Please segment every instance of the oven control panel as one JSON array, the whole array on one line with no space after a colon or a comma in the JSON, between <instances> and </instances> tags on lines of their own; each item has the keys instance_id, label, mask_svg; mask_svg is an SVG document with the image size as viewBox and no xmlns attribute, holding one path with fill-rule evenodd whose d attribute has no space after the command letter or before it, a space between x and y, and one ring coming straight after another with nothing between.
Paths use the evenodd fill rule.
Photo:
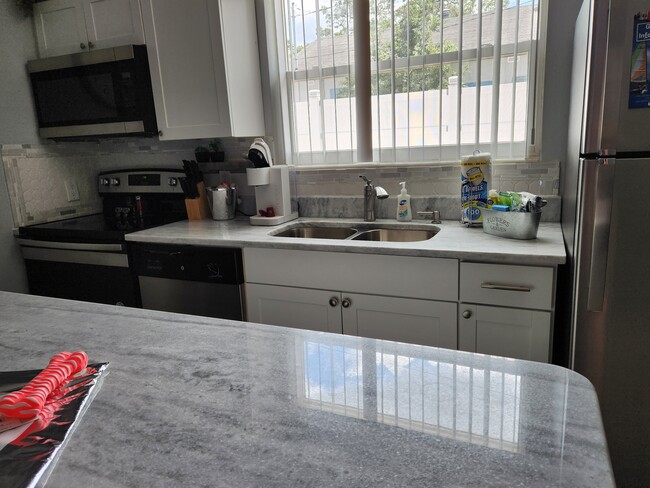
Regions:
<instances>
[{"instance_id":1,"label":"oven control panel","mask_svg":"<svg viewBox=\"0 0 650 488\"><path fill-rule=\"evenodd\" d=\"M129 170L106 172L100 173L98 177L98 190L100 195L120 193L137 194L155 193L174 194L183 194L178 178L185 176L184 170L164 169L142 169L140 170Z\"/></svg>"}]
</instances>

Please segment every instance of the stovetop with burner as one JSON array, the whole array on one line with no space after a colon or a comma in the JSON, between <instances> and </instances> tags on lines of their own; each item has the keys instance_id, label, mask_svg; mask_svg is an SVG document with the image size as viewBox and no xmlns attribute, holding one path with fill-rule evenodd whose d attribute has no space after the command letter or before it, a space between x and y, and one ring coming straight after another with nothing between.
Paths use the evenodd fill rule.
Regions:
<instances>
[{"instance_id":1,"label":"stovetop with burner","mask_svg":"<svg viewBox=\"0 0 650 488\"><path fill-rule=\"evenodd\" d=\"M186 219L183 191L178 183L178 178L184 175L183 170L163 169L133 169L103 172L98 175L98 191L102 198L103 213L35 225L20 227L19 232L20 237L31 239L64 242L103 243L122 243L127 233Z\"/></svg>"},{"instance_id":2,"label":"stovetop with burner","mask_svg":"<svg viewBox=\"0 0 650 488\"><path fill-rule=\"evenodd\" d=\"M107 224L103 214L92 215L80 217L30 226L20 227L19 232L20 236L23 237L41 240L55 240L63 242L120 242L124 241L124 236L128 231L112 228Z\"/></svg>"}]
</instances>

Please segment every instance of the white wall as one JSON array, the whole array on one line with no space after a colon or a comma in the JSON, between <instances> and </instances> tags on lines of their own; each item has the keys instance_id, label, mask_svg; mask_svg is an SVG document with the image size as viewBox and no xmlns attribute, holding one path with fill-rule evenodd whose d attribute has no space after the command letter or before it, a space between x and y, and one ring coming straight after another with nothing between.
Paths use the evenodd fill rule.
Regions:
<instances>
[{"instance_id":1,"label":"white wall","mask_svg":"<svg viewBox=\"0 0 650 488\"><path fill-rule=\"evenodd\" d=\"M25 64L27 60L36 57L36 42L31 18L25 18L16 8L13 1L1 1L0 6L0 46L2 46L0 57L0 144L26 144L38 142L36 121ZM0 171L0 290L6 291L27 292L27 286L23 263L19 248L14 242L12 218L4 171Z\"/></svg>"},{"instance_id":2,"label":"white wall","mask_svg":"<svg viewBox=\"0 0 650 488\"><path fill-rule=\"evenodd\" d=\"M549 0L549 4L544 89L544 100L542 146L542 160L558 160L564 163L566 155L568 128L568 121L570 94L571 68L572 61L574 28L577 15L583 0Z\"/></svg>"}]
</instances>

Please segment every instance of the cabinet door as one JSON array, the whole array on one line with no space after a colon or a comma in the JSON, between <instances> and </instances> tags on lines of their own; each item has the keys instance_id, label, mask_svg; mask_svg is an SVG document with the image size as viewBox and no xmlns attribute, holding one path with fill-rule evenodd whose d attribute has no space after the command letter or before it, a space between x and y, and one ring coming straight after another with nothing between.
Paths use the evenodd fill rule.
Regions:
<instances>
[{"instance_id":1,"label":"cabinet door","mask_svg":"<svg viewBox=\"0 0 650 488\"><path fill-rule=\"evenodd\" d=\"M551 316L549 312L461 304L459 310L459 349L472 352L543 362L549 362Z\"/></svg>"},{"instance_id":2,"label":"cabinet door","mask_svg":"<svg viewBox=\"0 0 650 488\"><path fill-rule=\"evenodd\" d=\"M187 139L226 136L231 134L228 112L223 50L220 22L220 2L212 0L142 0L142 15L151 73L153 92L158 126L161 132L160 139Z\"/></svg>"},{"instance_id":3,"label":"cabinet door","mask_svg":"<svg viewBox=\"0 0 650 488\"><path fill-rule=\"evenodd\" d=\"M131 44L144 44L144 35L139 0L83 0L83 5L86 28L89 43L93 43L91 48L105 48Z\"/></svg>"},{"instance_id":4,"label":"cabinet door","mask_svg":"<svg viewBox=\"0 0 650 488\"><path fill-rule=\"evenodd\" d=\"M228 97L229 114L232 136L242 137L255 136L261 136L265 134L259 53L255 7L255 2L248 0L221 0L221 22L225 69Z\"/></svg>"},{"instance_id":5,"label":"cabinet door","mask_svg":"<svg viewBox=\"0 0 650 488\"><path fill-rule=\"evenodd\" d=\"M40 58L86 51L88 50L88 45L83 8L79 0L51 0L34 4L34 22Z\"/></svg>"},{"instance_id":6,"label":"cabinet door","mask_svg":"<svg viewBox=\"0 0 650 488\"><path fill-rule=\"evenodd\" d=\"M246 283L245 287L247 316L246 320L253 322L342 334L342 325L340 301L340 293L331 291L306 289L271 285L263 285Z\"/></svg>"},{"instance_id":7,"label":"cabinet door","mask_svg":"<svg viewBox=\"0 0 650 488\"><path fill-rule=\"evenodd\" d=\"M343 333L365 337L456 349L457 345L457 304L453 303L369 295L342 293L343 319Z\"/></svg>"}]
</instances>

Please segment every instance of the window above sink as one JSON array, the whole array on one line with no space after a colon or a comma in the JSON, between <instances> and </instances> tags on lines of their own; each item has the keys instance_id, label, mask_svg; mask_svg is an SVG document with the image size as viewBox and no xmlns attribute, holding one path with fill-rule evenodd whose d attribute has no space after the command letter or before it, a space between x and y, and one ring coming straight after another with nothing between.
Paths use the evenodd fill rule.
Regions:
<instances>
[{"instance_id":1,"label":"window above sink","mask_svg":"<svg viewBox=\"0 0 650 488\"><path fill-rule=\"evenodd\" d=\"M519 3L506 0L475 2L439 2L433 0L374 2L362 13L351 0L336 0L331 2L278 0L276 19L283 19L283 25L277 25L279 68L286 78L286 101L284 124L291 147L285 151L295 165L334 165L369 161L385 163L406 163L452 161L477 149L491 152L496 160L537 158L535 127L541 125L541 88L536 86L538 72L543 72L543 44L539 37L544 31L546 5L540 0ZM357 69L369 55L369 72L362 78ZM370 18L369 31L354 19L359 16ZM360 100L366 108L361 112L358 104Z\"/></svg>"}]
</instances>

